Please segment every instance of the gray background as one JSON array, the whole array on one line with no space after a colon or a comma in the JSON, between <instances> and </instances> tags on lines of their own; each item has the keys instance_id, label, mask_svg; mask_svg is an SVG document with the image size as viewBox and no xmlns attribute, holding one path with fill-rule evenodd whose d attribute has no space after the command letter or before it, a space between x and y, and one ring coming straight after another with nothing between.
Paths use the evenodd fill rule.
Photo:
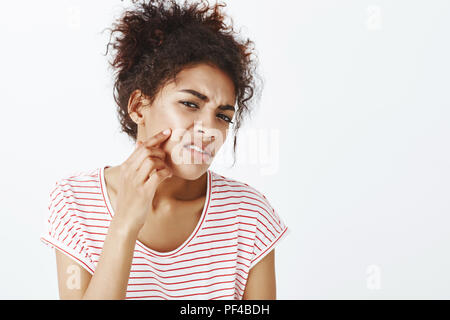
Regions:
<instances>
[{"instance_id":1,"label":"gray background","mask_svg":"<svg viewBox=\"0 0 450 320\"><path fill-rule=\"evenodd\" d=\"M239 144L237 165L230 169L226 155L232 151L224 145L222 155L210 168L222 174L246 182L263 192L292 231L276 248L277 299L450 299L449 217L450 207L450 100L448 92L450 81L450 0L418 1L404 0L370 1L360 0L262 1L227 1L226 9L242 34L255 41L265 88L255 114L244 127ZM112 74L107 68L106 46L109 32L102 33L130 2L112 1L5 1L0 12L1 41L0 70L2 123L0 127L2 176L0 180L1 200L0 238L2 257L0 268L0 299L58 299L55 254L39 240L48 203L48 195L56 180L72 172L122 163L134 149L131 142L119 129L112 94Z\"/></svg>"}]
</instances>

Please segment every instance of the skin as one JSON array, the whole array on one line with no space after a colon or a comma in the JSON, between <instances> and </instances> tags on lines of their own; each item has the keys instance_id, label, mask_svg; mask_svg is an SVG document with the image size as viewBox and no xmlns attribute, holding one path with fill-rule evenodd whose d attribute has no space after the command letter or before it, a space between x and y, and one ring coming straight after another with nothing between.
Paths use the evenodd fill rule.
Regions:
<instances>
[{"instance_id":1,"label":"skin","mask_svg":"<svg viewBox=\"0 0 450 320\"><path fill-rule=\"evenodd\" d=\"M230 124L224 119L233 119L234 111L218 109L222 105L235 105L235 94L233 81L221 70L208 64L200 64L183 69L177 76L176 80L165 85L150 106L148 98L140 94L139 90L134 91L130 96L128 107L129 115L138 125L136 141L144 141L166 128L172 128L172 135L159 146L166 154L166 162L172 170L173 176L160 183L153 199L154 214L150 215L137 236L133 237L116 227L109 233L105 246L116 252L116 257L121 256L120 249L124 257L131 258L136 239L153 249L162 252L174 250L192 233L200 217L205 202L207 181L207 171L215 155L226 140ZM124 298L123 292L126 288L127 278L123 277L119 287L105 288L112 285L108 279L117 278L129 272L129 265L124 265L113 273L105 269L102 273L102 279L96 279L96 287L102 287L103 291L93 289L89 286L92 276L76 262L56 250L60 299L100 298L100 293L121 291L121 295L103 296L109 299ZM276 299L275 259L274 249L250 270L243 298L247 300L260 299ZM200 159L181 147L186 143L191 141L210 142L213 157L205 160ZM114 210L120 166L105 168L105 177L107 192ZM79 268L80 282L79 288L67 287L66 284L71 274L65 271L72 266ZM183 89L192 89L208 97L206 102L190 93L179 91ZM102 265L120 265L120 261L114 261L114 257L108 255ZM199 109L188 108L194 103Z\"/></svg>"}]
</instances>

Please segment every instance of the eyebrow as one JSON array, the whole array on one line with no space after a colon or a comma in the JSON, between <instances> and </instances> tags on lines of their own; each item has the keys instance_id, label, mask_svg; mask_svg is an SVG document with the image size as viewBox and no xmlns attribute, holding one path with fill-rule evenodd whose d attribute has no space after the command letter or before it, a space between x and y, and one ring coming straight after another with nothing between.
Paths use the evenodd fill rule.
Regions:
<instances>
[{"instance_id":1,"label":"eyebrow","mask_svg":"<svg viewBox=\"0 0 450 320\"><path fill-rule=\"evenodd\" d=\"M192 89L183 89L179 91L182 92L186 92L191 94L204 101L210 100L209 99L207 96ZM218 108L222 110L230 110L235 111L235 110L234 106L228 104L226 105L220 105Z\"/></svg>"}]
</instances>

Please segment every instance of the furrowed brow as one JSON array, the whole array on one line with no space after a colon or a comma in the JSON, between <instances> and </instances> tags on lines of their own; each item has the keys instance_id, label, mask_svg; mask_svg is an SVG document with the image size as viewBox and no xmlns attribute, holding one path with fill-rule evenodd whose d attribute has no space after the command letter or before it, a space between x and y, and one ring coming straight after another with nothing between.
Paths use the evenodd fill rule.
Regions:
<instances>
[{"instance_id":1,"label":"furrowed brow","mask_svg":"<svg viewBox=\"0 0 450 320\"><path fill-rule=\"evenodd\" d=\"M179 91L189 93L204 101L206 101L210 99L205 95L195 90L191 89L183 89ZM234 106L228 104L226 105L220 105L218 108L222 110L231 110L235 112L235 110Z\"/></svg>"}]
</instances>

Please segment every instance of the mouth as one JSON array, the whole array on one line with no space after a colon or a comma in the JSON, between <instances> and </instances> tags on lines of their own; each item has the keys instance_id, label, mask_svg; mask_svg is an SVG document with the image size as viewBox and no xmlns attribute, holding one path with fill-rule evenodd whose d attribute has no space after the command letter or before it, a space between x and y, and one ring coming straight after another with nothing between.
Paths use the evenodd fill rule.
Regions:
<instances>
[{"instance_id":1,"label":"mouth","mask_svg":"<svg viewBox=\"0 0 450 320\"><path fill-rule=\"evenodd\" d=\"M197 145L193 143L189 143L183 146L187 149L189 150L195 154L196 153L201 156L206 158L210 158L212 157L212 153L205 148L200 147Z\"/></svg>"}]
</instances>

